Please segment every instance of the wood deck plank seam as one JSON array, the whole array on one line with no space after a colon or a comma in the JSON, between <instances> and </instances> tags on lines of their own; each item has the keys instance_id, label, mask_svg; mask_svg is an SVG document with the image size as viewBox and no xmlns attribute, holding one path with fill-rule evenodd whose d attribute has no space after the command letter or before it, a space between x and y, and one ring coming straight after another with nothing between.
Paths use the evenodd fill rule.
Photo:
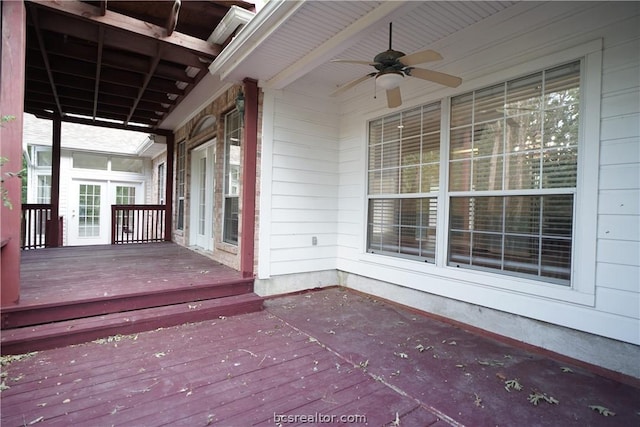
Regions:
<instances>
[{"instance_id":1,"label":"wood deck plank seam","mask_svg":"<svg viewBox=\"0 0 640 427\"><path fill-rule=\"evenodd\" d=\"M174 372L169 369L162 368L152 371L144 372L144 374L130 382L133 385L139 384L144 381L153 383L156 382L158 377L166 377L168 373L174 374ZM116 382L118 383L113 383L107 388L96 393L96 385L94 384L89 385L92 389L92 393L88 396L87 400L93 400L102 396L108 397L111 396L114 389L120 389L127 386L128 383ZM204 384L203 387L212 386L221 383L223 383L229 379L227 376L225 367L220 367L209 365L209 369L219 370L223 371L215 379L215 381ZM313 356L314 352L309 354L287 360L275 362L273 366L276 366L303 357ZM146 400L151 399L151 404L155 409L152 408L152 412L157 411L157 401L152 392ZM69 413L73 413L72 411L68 411L74 406L68 404L66 405L62 405L63 414L58 414L54 416L60 416ZM64 397L71 398L72 396L61 392L57 392L52 396L61 401ZM138 412L141 410L140 402L134 399L131 403L133 407L129 408ZM241 375L248 375L254 373L256 369L241 373ZM81 404L80 400L73 398L70 403ZM192 372L192 368L188 366L183 368L188 372ZM258 369L269 368L268 362ZM141 393L138 397L142 399L145 395L145 393ZM84 409L86 410L92 410L96 405ZM171 399L175 396L165 396L163 398ZM36 399L36 401L41 402L45 399ZM203 371L199 371L197 375L201 375ZM30 400L31 404L35 400ZM70 419L66 419L66 423ZM80 384L77 385L81 388ZM145 390L146 388L141 389Z\"/></svg>"},{"instance_id":2,"label":"wood deck plank seam","mask_svg":"<svg viewBox=\"0 0 640 427\"><path fill-rule=\"evenodd\" d=\"M70 372L66 372L64 378L67 381L59 386L61 378L57 375L61 369L55 369L50 372L53 375L49 376L49 372L43 372L39 374L48 377L43 381L39 381L34 390L31 390L31 394L25 395L24 392L20 395L5 394L3 398L5 402L12 403L12 400L25 400L29 401L45 399L68 391L67 388L72 387L80 388L87 383L76 384L75 381L83 378L79 375L73 374L87 374L85 369L77 370L77 366L74 362L73 366L74 370ZM91 387L96 386L99 380L103 383L111 383L114 387L118 387L112 381L125 374L127 374L125 382L119 381L118 385L123 384L130 380L134 380L133 378L138 371L136 367L131 368L131 376L122 370L108 369L115 365L117 366L122 361L113 361L112 363L102 366L107 373L116 378L101 378L101 371L100 367L91 369ZM221 348L221 352L213 354L202 352L203 356L199 359L192 359L191 356L186 356L178 360L173 360L171 365L164 365L160 363L165 359L157 359L158 365L154 371L148 368L144 372L150 375L157 371L169 370L175 367L184 366L188 363L196 363L200 360L204 360L216 356L220 356L233 350ZM279 349L275 343L266 347L266 350ZM21 388L25 387L30 381L20 381ZM265 340L264 344L271 344L274 340ZM22 371L21 374L28 378L29 374ZM201 346L203 350L209 345L208 343ZM290 350L282 348L282 353ZM47 394L49 388L55 389ZM301 339L296 342L304 341ZM170 348L167 353L171 352ZM152 352L149 357L154 354Z\"/></svg>"},{"instance_id":3,"label":"wood deck plank seam","mask_svg":"<svg viewBox=\"0 0 640 427\"><path fill-rule=\"evenodd\" d=\"M375 380L380 382L400 394L413 400L430 412L449 425L457 427L464 427L464 426L451 417L440 411L436 408L428 405L417 398L407 393L399 387L393 385L380 376L375 375L367 372L368 375ZM283 318L272 312L291 328L309 336L309 338L315 340L316 343L346 362L353 364L354 367L359 367L349 358L348 358L339 352L324 344L316 338L312 336L305 331L292 324Z\"/></svg>"}]
</instances>

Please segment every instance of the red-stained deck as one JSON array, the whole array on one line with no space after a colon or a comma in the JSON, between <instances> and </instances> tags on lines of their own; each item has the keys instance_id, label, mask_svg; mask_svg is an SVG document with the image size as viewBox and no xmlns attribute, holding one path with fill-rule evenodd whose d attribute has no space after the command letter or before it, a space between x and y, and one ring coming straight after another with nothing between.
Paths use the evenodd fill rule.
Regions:
<instances>
[{"instance_id":1,"label":"red-stained deck","mask_svg":"<svg viewBox=\"0 0 640 427\"><path fill-rule=\"evenodd\" d=\"M31 351L79 342L106 334L127 333L207 319L221 315L244 313L261 308L261 300L253 292L253 278L242 278L241 273L198 253L173 243L142 244L52 248L23 251L21 263L21 296L19 305L2 307L3 351Z\"/></svg>"},{"instance_id":2,"label":"red-stained deck","mask_svg":"<svg viewBox=\"0 0 640 427\"><path fill-rule=\"evenodd\" d=\"M6 389L1 394L2 426L44 425L213 426L288 425L398 425L404 427L436 425L494 426L499 425L637 425L640 407L640 389L632 384L613 381L570 363L558 361L475 334L434 319L339 288L267 300L264 311L179 326L41 352L3 367ZM558 403L530 404L527 398L536 391L557 399ZM524 389L506 391L505 380L517 379ZM608 418L589 407L595 405L616 413Z\"/></svg>"}]
</instances>

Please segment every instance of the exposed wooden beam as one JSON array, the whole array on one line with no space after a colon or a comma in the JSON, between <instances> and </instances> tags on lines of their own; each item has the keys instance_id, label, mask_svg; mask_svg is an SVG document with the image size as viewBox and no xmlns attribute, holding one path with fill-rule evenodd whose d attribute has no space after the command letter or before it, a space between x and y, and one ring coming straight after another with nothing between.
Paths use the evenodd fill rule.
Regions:
<instances>
[{"instance_id":1,"label":"exposed wooden beam","mask_svg":"<svg viewBox=\"0 0 640 427\"><path fill-rule=\"evenodd\" d=\"M107 9L107 0L101 0L98 7L100 11L100 16L105 16Z\"/></svg>"},{"instance_id":2,"label":"exposed wooden beam","mask_svg":"<svg viewBox=\"0 0 640 427\"><path fill-rule=\"evenodd\" d=\"M168 130L155 129L151 126L148 127L121 123L102 120L98 119L94 120L86 118L71 116L65 116L62 121L65 122L110 128L135 131L147 133L154 133L160 135L166 135L172 132ZM55 117L50 113L42 112L34 115L39 118L53 119Z\"/></svg>"},{"instance_id":3,"label":"exposed wooden beam","mask_svg":"<svg viewBox=\"0 0 640 427\"><path fill-rule=\"evenodd\" d=\"M29 0L29 2L53 10L74 16L83 20L87 20L117 30L121 30L182 48L204 56L216 57L221 51L221 46L211 44L206 41L182 33L174 32L170 35L167 35L167 30L159 26L107 10L102 16L100 8L75 0L59 1L37 0Z\"/></svg>"},{"instance_id":4,"label":"exposed wooden beam","mask_svg":"<svg viewBox=\"0 0 640 427\"><path fill-rule=\"evenodd\" d=\"M103 48L104 34L104 27L99 27L98 42L97 50L96 55L96 69L94 94L93 105L93 118L95 119L97 115L97 109L99 93L100 80L102 65ZM106 2L105 5L106 8Z\"/></svg>"},{"instance_id":5,"label":"exposed wooden beam","mask_svg":"<svg viewBox=\"0 0 640 427\"><path fill-rule=\"evenodd\" d=\"M181 0L174 0L171 10L170 15L167 21L166 28L167 36L171 36L175 30L177 25L180 8L181 4Z\"/></svg>"},{"instance_id":6,"label":"exposed wooden beam","mask_svg":"<svg viewBox=\"0 0 640 427\"><path fill-rule=\"evenodd\" d=\"M133 115L136 110L137 106L146 90L154 74L161 57L161 47L159 47L157 55L154 57L152 62L142 84L139 89L138 96L135 100L133 105L127 118L126 123L130 121Z\"/></svg>"},{"instance_id":7,"label":"exposed wooden beam","mask_svg":"<svg viewBox=\"0 0 640 427\"><path fill-rule=\"evenodd\" d=\"M97 43L97 37L95 29L95 23L78 19L71 15L66 15L42 8L42 12L39 20L39 24L42 31L47 31ZM104 45L118 50L125 50L129 52L146 56L153 56L158 40L123 31L119 31L111 27L105 27ZM202 68L208 66L215 56L199 53L191 53L177 45L165 45L163 60L179 64Z\"/></svg>"},{"instance_id":8,"label":"exposed wooden beam","mask_svg":"<svg viewBox=\"0 0 640 427\"><path fill-rule=\"evenodd\" d=\"M39 46L43 61L45 65L48 78L51 88L54 99L57 106L59 116L63 116L64 112L61 107L58 97L56 87L50 65L49 60L43 38L42 33L38 24L38 15L37 8L30 6L31 10L31 15L34 22L35 29Z\"/></svg>"},{"instance_id":9,"label":"exposed wooden beam","mask_svg":"<svg viewBox=\"0 0 640 427\"><path fill-rule=\"evenodd\" d=\"M95 61L96 49L84 43L78 43L72 38L64 40L60 37L50 37L47 41L48 52L53 55L90 62ZM148 68L148 61L139 55L114 50L106 48L102 50L102 66L107 67L137 72L143 74L147 72ZM190 82L193 80L186 74L186 67L164 62L160 62L156 70L156 76L171 80Z\"/></svg>"}]
</instances>

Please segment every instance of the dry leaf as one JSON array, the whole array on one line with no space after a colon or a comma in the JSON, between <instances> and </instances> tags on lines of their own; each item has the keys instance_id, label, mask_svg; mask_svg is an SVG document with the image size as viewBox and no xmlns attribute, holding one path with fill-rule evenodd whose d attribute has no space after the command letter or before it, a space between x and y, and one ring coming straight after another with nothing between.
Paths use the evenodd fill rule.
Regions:
<instances>
[{"instance_id":1,"label":"dry leaf","mask_svg":"<svg viewBox=\"0 0 640 427\"><path fill-rule=\"evenodd\" d=\"M590 405L589 408L599 413L604 416L615 416L616 414L608 409L608 408L598 405Z\"/></svg>"}]
</instances>

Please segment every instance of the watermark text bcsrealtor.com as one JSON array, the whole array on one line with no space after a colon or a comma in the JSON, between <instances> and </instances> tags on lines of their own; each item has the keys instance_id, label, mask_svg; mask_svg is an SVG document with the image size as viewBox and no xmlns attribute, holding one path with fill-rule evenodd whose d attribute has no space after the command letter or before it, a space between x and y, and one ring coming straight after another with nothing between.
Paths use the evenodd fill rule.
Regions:
<instances>
[{"instance_id":1,"label":"watermark text bcsrealtor.com","mask_svg":"<svg viewBox=\"0 0 640 427\"><path fill-rule=\"evenodd\" d=\"M360 424L364 424L368 421L365 415L357 414L346 414L342 415L328 414L317 412L310 414L281 414L273 413L273 419L275 426L281 426L287 424L332 424L337 423Z\"/></svg>"}]
</instances>

